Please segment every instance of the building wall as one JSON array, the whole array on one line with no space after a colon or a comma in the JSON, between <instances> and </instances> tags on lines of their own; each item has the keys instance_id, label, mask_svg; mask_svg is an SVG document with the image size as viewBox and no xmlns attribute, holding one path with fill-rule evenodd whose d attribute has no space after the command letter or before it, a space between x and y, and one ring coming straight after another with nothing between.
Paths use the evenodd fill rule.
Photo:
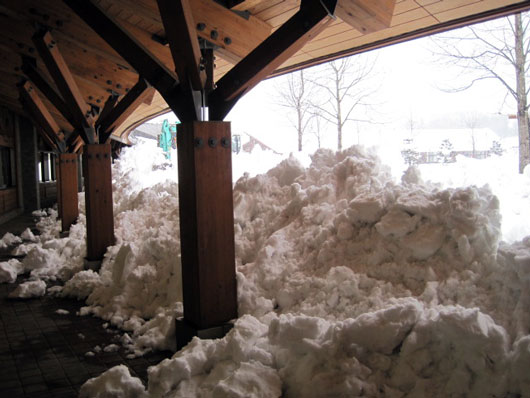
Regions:
<instances>
[{"instance_id":1,"label":"building wall","mask_svg":"<svg viewBox=\"0 0 530 398\"><path fill-rule=\"evenodd\" d=\"M4 108L0 108L0 220L7 217L12 213L19 209L19 202L17 170L17 153L16 142L17 116L12 112Z\"/></svg>"}]
</instances>

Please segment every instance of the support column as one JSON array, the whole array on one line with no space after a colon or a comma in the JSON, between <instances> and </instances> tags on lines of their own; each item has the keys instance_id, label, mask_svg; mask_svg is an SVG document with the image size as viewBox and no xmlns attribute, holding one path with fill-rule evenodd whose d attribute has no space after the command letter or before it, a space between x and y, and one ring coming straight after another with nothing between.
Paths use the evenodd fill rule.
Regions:
<instances>
[{"instance_id":1,"label":"support column","mask_svg":"<svg viewBox=\"0 0 530 398\"><path fill-rule=\"evenodd\" d=\"M77 219L79 214L78 209L77 175L77 154L65 153L58 154L57 165L57 197L59 209L59 217L61 218L62 228L63 232L69 231L70 227Z\"/></svg>"},{"instance_id":2,"label":"support column","mask_svg":"<svg viewBox=\"0 0 530 398\"><path fill-rule=\"evenodd\" d=\"M115 241L114 231L113 216L112 186L111 167L111 151L110 144L89 144L84 146L83 155L83 172L85 188L86 215L87 227L87 259L89 262L102 260L108 246L114 245Z\"/></svg>"},{"instance_id":3,"label":"support column","mask_svg":"<svg viewBox=\"0 0 530 398\"><path fill-rule=\"evenodd\" d=\"M230 327L227 322L237 317L237 291L235 271L234 228L232 181L231 158L231 139L230 122L189 122L178 125L177 139L179 182L179 199L184 319L177 322L177 344L179 348L188 343L193 336L206 337L222 337Z\"/></svg>"}]
</instances>

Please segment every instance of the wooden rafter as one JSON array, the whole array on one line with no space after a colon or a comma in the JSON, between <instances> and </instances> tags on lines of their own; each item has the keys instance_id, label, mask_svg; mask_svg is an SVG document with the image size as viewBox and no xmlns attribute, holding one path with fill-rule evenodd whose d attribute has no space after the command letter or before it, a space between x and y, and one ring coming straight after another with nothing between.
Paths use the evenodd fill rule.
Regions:
<instances>
[{"instance_id":1,"label":"wooden rafter","mask_svg":"<svg viewBox=\"0 0 530 398\"><path fill-rule=\"evenodd\" d=\"M193 95L193 101L183 100L183 97L188 98L185 94L190 92L185 83L179 84L173 73L155 57L137 40L99 7L90 0L63 0L73 11L91 27L153 86L157 89L181 121L187 121L200 120L200 101Z\"/></svg>"},{"instance_id":2,"label":"wooden rafter","mask_svg":"<svg viewBox=\"0 0 530 398\"><path fill-rule=\"evenodd\" d=\"M75 127L80 133L83 139L87 143L95 143L95 133L92 124L89 120L88 105L84 100L72 75L57 46L57 44L49 32L42 32L33 36L33 40L38 51L46 66L48 71L54 80L64 100L69 107L75 122Z\"/></svg>"},{"instance_id":3,"label":"wooden rafter","mask_svg":"<svg viewBox=\"0 0 530 398\"><path fill-rule=\"evenodd\" d=\"M119 94L113 92L108 98L105 102L104 106L98 117L95 124L97 130L97 126L100 125L102 120L111 112L118 101L119 99Z\"/></svg>"},{"instance_id":4,"label":"wooden rafter","mask_svg":"<svg viewBox=\"0 0 530 398\"><path fill-rule=\"evenodd\" d=\"M23 56L22 59L22 70L26 76L40 92L44 95L72 126L75 126L75 121L69 108L55 88L51 85L43 74L36 66L36 60Z\"/></svg>"},{"instance_id":5,"label":"wooden rafter","mask_svg":"<svg viewBox=\"0 0 530 398\"><path fill-rule=\"evenodd\" d=\"M197 37L196 26L193 17L191 8L188 0L157 0L167 40L169 44L178 77L181 82L189 79L194 90L202 90L204 85L205 79L204 69L201 70L201 53Z\"/></svg>"},{"instance_id":6,"label":"wooden rafter","mask_svg":"<svg viewBox=\"0 0 530 398\"><path fill-rule=\"evenodd\" d=\"M214 44L220 57L232 63L236 63L247 55L271 34L272 27L261 19L251 15L244 17L238 15L212 0L190 0L190 4L194 21L201 25L201 29L196 31L198 36ZM142 17L154 26L162 28L162 19L154 1L136 1L132 2L128 0L105 0L106 4L110 3L126 8Z\"/></svg>"},{"instance_id":7,"label":"wooden rafter","mask_svg":"<svg viewBox=\"0 0 530 398\"><path fill-rule=\"evenodd\" d=\"M108 114L103 117L100 122L96 123L96 127L99 131L100 143L105 143L113 132L116 126L118 126L125 121L138 106L144 102L144 98L150 95L152 88L145 79L140 78L138 82L117 104Z\"/></svg>"},{"instance_id":8,"label":"wooden rafter","mask_svg":"<svg viewBox=\"0 0 530 398\"><path fill-rule=\"evenodd\" d=\"M397 0L338 0L336 11L336 15L345 22L363 34L367 33L371 33L390 27L396 1Z\"/></svg>"},{"instance_id":9,"label":"wooden rafter","mask_svg":"<svg viewBox=\"0 0 530 398\"><path fill-rule=\"evenodd\" d=\"M337 1L324 1L302 0L301 9L260 45L219 80L216 88L209 97L210 115L211 120L223 120L239 98L265 78L299 50L306 43L323 30L332 19L329 14L334 12Z\"/></svg>"},{"instance_id":10,"label":"wooden rafter","mask_svg":"<svg viewBox=\"0 0 530 398\"><path fill-rule=\"evenodd\" d=\"M19 90L21 98L25 107L30 113L41 128L44 138L49 143L53 143L52 147L59 151L64 152L65 147L64 144L64 135L59 127L39 97L31 82L27 81L19 86Z\"/></svg>"}]
</instances>

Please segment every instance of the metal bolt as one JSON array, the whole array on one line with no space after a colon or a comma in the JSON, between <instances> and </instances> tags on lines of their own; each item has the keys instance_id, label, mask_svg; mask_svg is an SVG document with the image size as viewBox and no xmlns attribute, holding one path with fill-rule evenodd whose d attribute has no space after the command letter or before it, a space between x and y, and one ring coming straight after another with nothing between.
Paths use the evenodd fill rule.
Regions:
<instances>
[{"instance_id":1,"label":"metal bolt","mask_svg":"<svg viewBox=\"0 0 530 398\"><path fill-rule=\"evenodd\" d=\"M202 138L197 137L197 138L194 139L194 143L196 148L202 148L204 143Z\"/></svg>"},{"instance_id":2,"label":"metal bolt","mask_svg":"<svg viewBox=\"0 0 530 398\"><path fill-rule=\"evenodd\" d=\"M197 25L197 29L198 31L202 31L206 28L206 24L201 22L202 23L198 23Z\"/></svg>"},{"instance_id":3,"label":"metal bolt","mask_svg":"<svg viewBox=\"0 0 530 398\"><path fill-rule=\"evenodd\" d=\"M226 45L230 45L232 43L232 39L229 37L225 37L224 40L223 40Z\"/></svg>"},{"instance_id":4,"label":"metal bolt","mask_svg":"<svg viewBox=\"0 0 530 398\"><path fill-rule=\"evenodd\" d=\"M221 143L222 147L227 148L231 147L230 146L230 140L228 138L224 137L222 138L221 139Z\"/></svg>"},{"instance_id":5,"label":"metal bolt","mask_svg":"<svg viewBox=\"0 0 530 398\"><path fill-rule=\"evenodd\" d=\"M218 39L219 34L217 30L212 30L210 34L211 39L216 40Z\"/></svg>"},{"instance_id":6,"label":"metal bolt","mask_svg":"<svg viewBox=\"0 0 530 398\"><path fill-rule=\"evenodd\" d=\"M96 158L99 159L100 158L100 154L96 154Z\"/></svg>"},{"instance_id":7,"label":"metal bolt","mask_svg":"<svg viewBox=\"0 0 530 398\"><path fill-rule=\"evenodd\" d=\"M211 148L215 148L217 145L217 139L213 137L210 137L208 140L208 144Z\"/></svg>"}]
</instances>

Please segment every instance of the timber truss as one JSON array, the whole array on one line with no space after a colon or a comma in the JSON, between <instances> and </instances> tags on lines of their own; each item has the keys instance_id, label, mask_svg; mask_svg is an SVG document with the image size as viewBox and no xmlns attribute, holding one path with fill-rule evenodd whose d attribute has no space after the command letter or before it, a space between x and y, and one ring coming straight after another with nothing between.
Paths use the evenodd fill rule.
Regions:
<instances>
[{"instance_id":1,"label":"timber truss","mask_svg":"<svg viewBox=\"0 0 530 398\"><path fill-rule=\"evenodd\" d=\"M175 68L174 73L113 18L91 0L63 0L67 5L93 29L153 87L160 93L181 122L200 121L222 121L241 97L269 75L324 29L333 20L338 0L302 0L299 10L279 28L242 59L225 75L214 84L213 71L215 59L212 48L201 48L198 38L204 26L194 20L191 6L192 0L157 0L157 2L165 33L164 41L168 42ZM204 110L208 107L208 117Z\"/></svg>"}]
</instances>

